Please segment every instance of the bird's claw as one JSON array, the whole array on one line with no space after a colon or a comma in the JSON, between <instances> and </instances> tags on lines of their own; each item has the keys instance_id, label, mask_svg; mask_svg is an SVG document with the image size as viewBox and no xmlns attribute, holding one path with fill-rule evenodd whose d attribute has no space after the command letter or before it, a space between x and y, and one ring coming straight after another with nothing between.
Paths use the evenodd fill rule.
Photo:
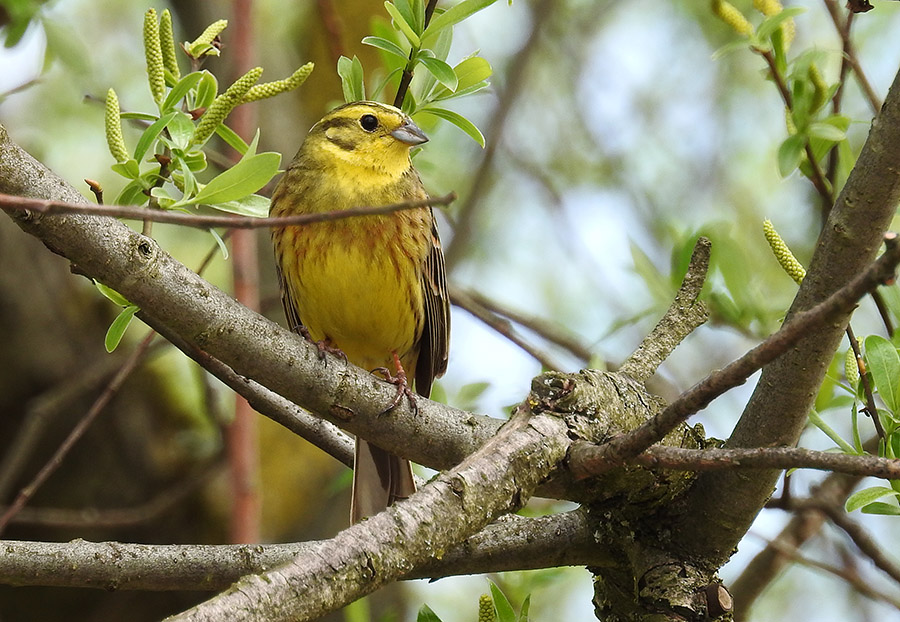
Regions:
<instances>
[{"instance_id":1,"label":"bird's claw","mask_svg":"<svg viewBox=\"0 0 900 622\"><path fill-rule=\"evenodd\" d=\"M394 360L397 370L396 375L392 375L389 369L381 367L372 370L373 373L377 372L381 374L385 377L385 381L395 385L397 387L397 391L391 403L384 409L378 413L378 416L384 415L398 406L405 395L408 398L413 412L417 413L417 406L415 394L409 384L405 371L400 363L398 358L395 355Z\"/></svg>"},{"instance_id":2,"label":"bird's claw","mask_svg":"<svg viewBox=\"0 0 900 622\"><path fill-rule=\"evenodd\" d=\"M326 353L331 353L347 363L348 359L346 355L340 348L333 346L328 338L321 340L315 340L311 335L307 327L300 325L297 330L305 339L315 345L318 351L318 358L322 361L327 363Z\"/></svg>"}]
</instances>

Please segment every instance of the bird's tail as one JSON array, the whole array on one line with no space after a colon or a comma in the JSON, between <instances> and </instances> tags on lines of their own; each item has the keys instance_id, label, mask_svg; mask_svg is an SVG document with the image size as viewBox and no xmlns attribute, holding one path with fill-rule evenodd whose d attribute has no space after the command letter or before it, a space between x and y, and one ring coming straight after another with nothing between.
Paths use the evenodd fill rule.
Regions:
<instances>
[{"instance_id":1,"label":"bird's tail","mask_svg":"<svg viewBox=\"0 0 900 622\"><path fill-rule=\"evenodd\" d=\"M352 490L351 511L351 524L355 524L364 518L378 513L396 501L411 496L416 490L410 463L406 459L400 458L361 439L357 439L356 443Z\"/></svg>"}]
</instances>

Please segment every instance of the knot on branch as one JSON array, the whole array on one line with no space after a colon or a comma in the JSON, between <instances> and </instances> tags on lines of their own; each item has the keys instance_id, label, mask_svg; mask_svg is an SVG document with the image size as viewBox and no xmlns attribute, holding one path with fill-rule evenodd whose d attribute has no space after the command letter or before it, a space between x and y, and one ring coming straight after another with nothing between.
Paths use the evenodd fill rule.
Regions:
<instances>
[{"instance_id":1,"label":"knot on branch","mask_svg":"<svg viewBox=\"0 0 900 622\"><path fill-rule=\"evenodd\" d=\"M593 447L630 432L662 411L666 405L663 399L648 392L642 383L625 374L595 370L583 370L573 375L550 371L533 379L530 403L534 411L559 417L566 423L569 437L574 441L569 451L569 461L573 462L581 447ZM580 478L570 472L557 477L542 490L560 491L558 496L584 503L595 510L613 507L639 517L669 502L686 490L695 477L692 472L651 469L633 464L619 463L595 476ZM704 446L702 426L692 427L682 423L666 435L660 444L685 448L698 448Z\"/></svg>"}]
</instances>

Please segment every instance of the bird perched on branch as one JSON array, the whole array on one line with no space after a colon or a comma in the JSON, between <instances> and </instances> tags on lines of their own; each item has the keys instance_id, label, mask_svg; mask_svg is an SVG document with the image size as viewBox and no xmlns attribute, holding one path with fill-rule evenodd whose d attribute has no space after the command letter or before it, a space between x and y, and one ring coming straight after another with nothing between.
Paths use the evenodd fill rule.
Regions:
<instances>
[{"instance_id":1,"label":"bird perched on branch","mask_svg":"<svg viewBox=\"0 0 900 622\"><path fill-rule=\"evenodd\" d=\"M442 251L431 207L422 207L381 215L372 215L273 229L273 240L285 311L291 329L301 332L323 349L340 350L350 362L368 370L380 369L399 390L389 410L406 395L415 403L406 374L410 373L417 393L428 398L434 378L443 374L447 365L449 333L449 307ZM365 101L344 105L332 111L313 126L272 195L271 216L317 213L363 206L378 206L428 198L410 159L410 149L429 140L416 124L396 107ZM357 438L350 522L357 522L416 492L409 462L363 440Z\"/></svg>"}]
</instances>

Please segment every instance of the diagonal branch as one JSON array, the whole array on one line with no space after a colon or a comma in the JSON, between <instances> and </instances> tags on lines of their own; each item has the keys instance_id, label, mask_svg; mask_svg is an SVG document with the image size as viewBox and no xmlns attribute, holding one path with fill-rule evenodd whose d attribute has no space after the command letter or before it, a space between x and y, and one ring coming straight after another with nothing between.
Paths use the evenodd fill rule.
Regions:
<instances>
[{"instance_id":1,"label":"diagonal branch","mask_svg":"<svg viewBox=\"0 0 900 622\"><path fill-rule=\"evenodd\" d=\"M169 618L171 622L196 622L226 619L239 621L313 620L393 581L479 530L501 514L517 507L529 497L536 486L564 458L568 442L565 425L559 418L543 415L531 415L526 407L520 406L512 418L494 438L452 470L443 473L413 496L313 547L290 563L256 576L245 577L225 592L179 615Z\"/></svg>"},{"instance_id":2,"label":"diagonal branch","mask_svg":"<svg viewBox=\"0 0 900 622\"><path fill-rule=\"evenodd\" d=\"M850 312L860 297L892 278L900 257L900 246L896 235L885 236L887 251L859 275L818 305L806 311L798 312L787 320L781 329L739 358L723 368L712 373L699 383L683 393L660 413L632 432L614 439L597 449L597 455L612 464L638 454L663 437L691 415L706 407L712 400L729 390L744 383L750 375L777 358L802 339L815 332L819 328Z\"/></svg>"}]
</instances>

